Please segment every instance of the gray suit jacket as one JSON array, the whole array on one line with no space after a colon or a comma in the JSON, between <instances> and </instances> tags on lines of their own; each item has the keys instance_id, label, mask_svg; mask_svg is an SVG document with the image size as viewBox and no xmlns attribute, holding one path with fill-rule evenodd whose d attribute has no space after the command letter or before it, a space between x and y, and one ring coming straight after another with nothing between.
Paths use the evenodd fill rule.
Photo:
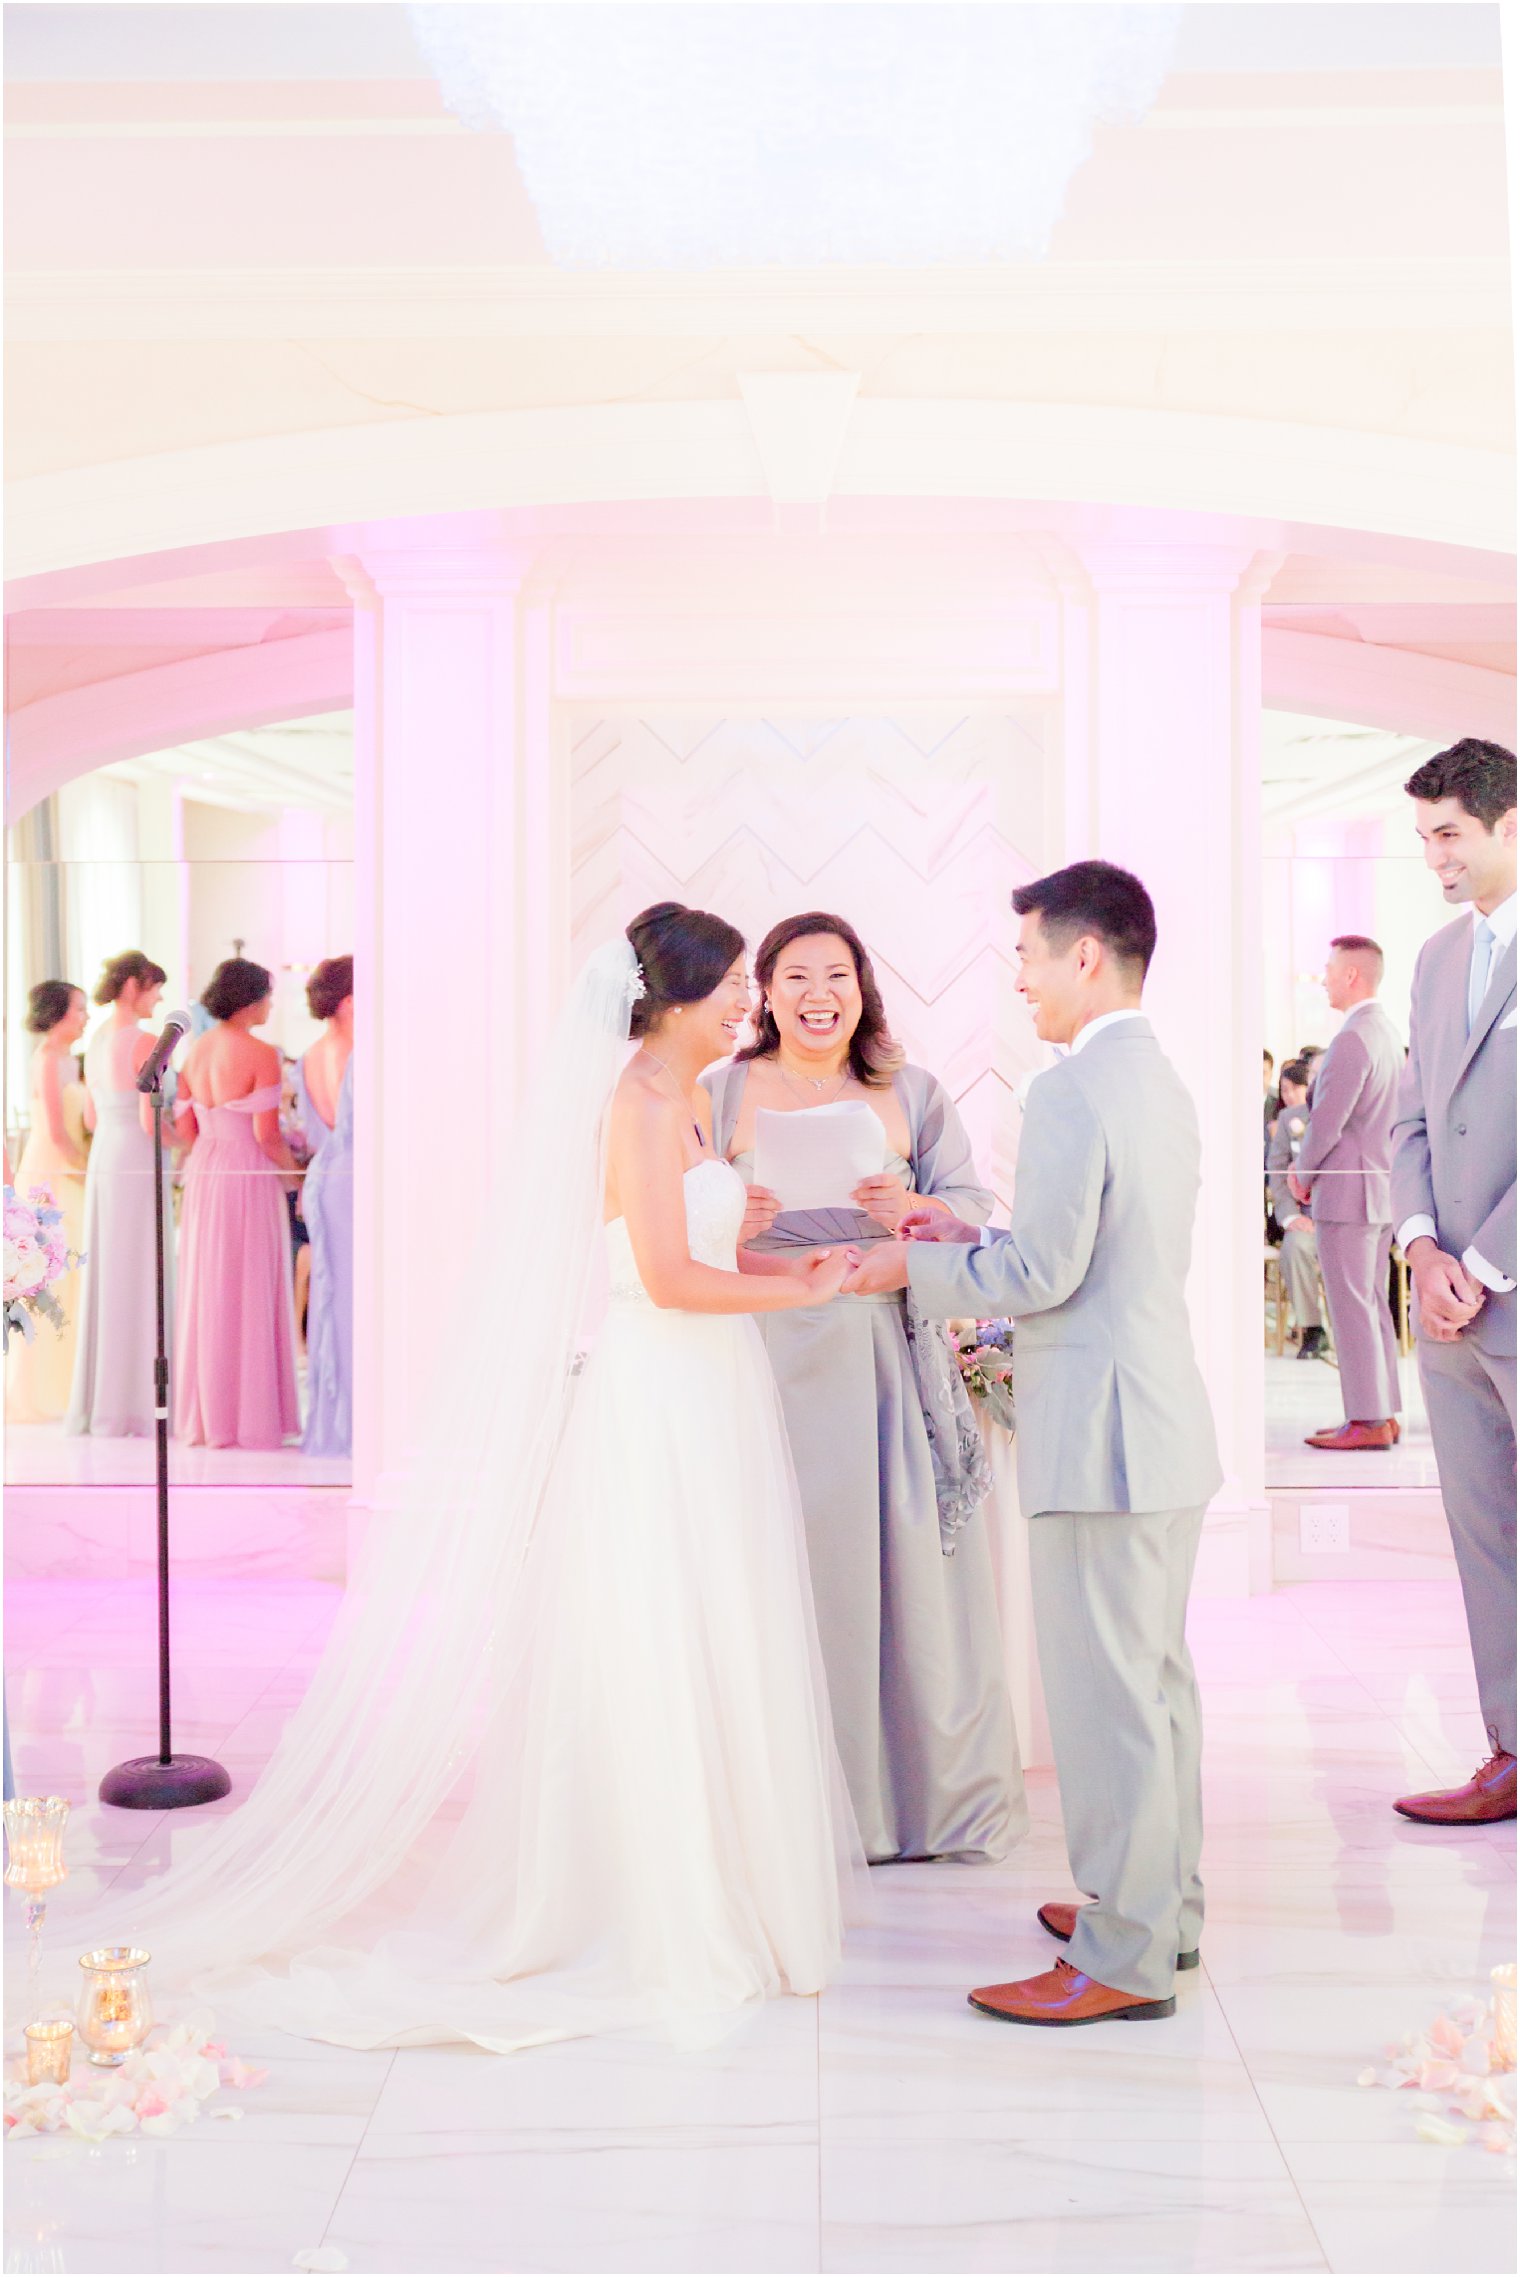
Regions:
<instances>
[{"instance_id":1,"label":"gray suit jacket","mask_svg":"<svg viewBox=\"0 0 1520 2277\"><path fill-rule=\"evenodd\" d=\"M1466 1004L1472 940L1472 918L1465 914L1426 942L1416 965L1411 999L1410 1052L1397 1103L1392 1181L1395 1225L1421 1213L1434 1218L1441 1248L1459 1258L1470 1245L1507 1278L1516 1276L1516 945L1512 942L1498 961L1471 1033L1466 1033ZM1465 1337L1492 1355L1516 1353L1516 1293L1489 1294Z\"/></svg>"},{"instance_id":2,"label":"gray suit jacket","mask_svg":"<svg viewBox=\"0 0 1520 2277\"><path fill-rule=\"evenodd\" d=\"M1025 1513L1188 1509L1206 1504L1222 1482L1211 1412L1194 1353L1184 1295L1199 1182L1200 1141L1192 1102L1145 1020L1137 1018L1106 1030L1034 1081L1026 1104L1010 1230L974 1247L914 1242L908 1257L911 1288L927 1315L1016 1318L1013 1369L1019 1487Z\"/></svg>"},{"instance_id":3,"label":"gray suit jacket","mask_svg":"<svg viewBox=\"0 0 1520 2277\"><path fill-rule=\"evenodd\" d=\"M1309 1108L1305 1106L1281 1107L1268 1143L1266 1162L1268 1188L1273 1214L1281 1228L1286 1229L1290 1220L1299 1215L1311 1215L1292 1197L1285 1174L1296 1162L1300 1143L1308 1124Z\"/></svg>"},{"instance_id":4,"label":"gray suit jacket","mask_svg":"<svg viewBox=\"0 0 1520 2277\"><path fill-rule=\"evenodd\" d=\"M1354 1006L1346 1015L1314 1077L1308 1123L1296 1164L1299 1177L1311 1187L1312 1211L1317 1221L1385 1225L1392 1221L1390 1183L1391 1133L1404 1055L1396 1030L1375 1000Z\"/></svg>"}]
</instances>

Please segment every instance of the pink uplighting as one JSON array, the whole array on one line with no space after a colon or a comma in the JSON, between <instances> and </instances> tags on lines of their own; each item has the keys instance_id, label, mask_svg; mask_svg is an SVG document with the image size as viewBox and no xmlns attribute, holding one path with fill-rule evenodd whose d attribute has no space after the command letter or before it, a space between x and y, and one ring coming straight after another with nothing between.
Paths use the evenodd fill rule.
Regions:
<instances>
[{"instance_id":1,"label":"pink uplighting","mask_svg":"<svg viewBox=\"0 0 1520 2277\"><path fill-rule=\"evenodd\" d=\"M67 1881L31 1928L15 1892L5 2049L7 2266L146 2270L1480 2271L1513 2264L1514 763L1516 696L1512 288L1499 10L1471 5L892 6L566 7L30 2L7 14L5 1705L16 1793L68 1800ZM80 1953L149 1947L157 2025L108 2092L80 2036ZM173 1751L228 1773L219 1800L102 1802L106 1775L166 1762L160 1604L170 1607ZM178 1011L164 1114L162 1371L149 1051ZM70 2081L26 2081L25 2025L74 2019ZM29 1188L53 1211L45 1283L16 1249Z\"/></svg>"}]
</instances>

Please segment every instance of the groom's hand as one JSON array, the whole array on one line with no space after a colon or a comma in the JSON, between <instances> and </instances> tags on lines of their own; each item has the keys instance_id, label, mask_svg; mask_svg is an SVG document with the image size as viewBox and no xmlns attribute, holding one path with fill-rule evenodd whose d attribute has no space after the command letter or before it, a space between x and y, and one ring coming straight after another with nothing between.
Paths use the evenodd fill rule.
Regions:
<instances>
[{"instance_id":1,"label":"groom's hand","mask_svg":"<svg viewBox=\"0 0 1520 2277\"><path fill-rule=\"evenodd\" d=\"M983 1230L940 1211L919 1210L906 1213L898 1229L899 1240L924 1240L973 1246L981 1245L983 1238Z\"/></svg>"},{"instance_id":2,"label":"groom's hand","mask_svg":"<svg viewBox=\"0 0 1520 2277\"><path fill-rule=\"evenodd\" d=\"M842 1285L844 1294L875 1294L905 1289L908 1284L908 1260L905 1246L900 1242L880 1242L865 1250L858 1263Z\"/></svg>"}]
</instances>

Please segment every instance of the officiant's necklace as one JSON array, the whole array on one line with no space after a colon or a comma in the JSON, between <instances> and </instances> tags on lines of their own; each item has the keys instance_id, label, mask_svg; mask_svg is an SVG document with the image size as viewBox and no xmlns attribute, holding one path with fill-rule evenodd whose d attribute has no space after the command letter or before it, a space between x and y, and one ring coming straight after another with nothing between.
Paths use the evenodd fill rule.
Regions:
<instances>
[{"instance_id":1,"label":"officiant's necklace","mask_svg":"<svg viewBox=\"0 0 1520 2277\"><path fill-rule=\"evenodd\" d=\"M830 1078L813 1078L808 1075L795 1080L778 1055L776 1065L781 1077L807 1107L830 1103L839 1097L849 1077L850 1069L848 1059L839 1074L833 1079L835 1087L828 1100L824 1100L821 1095ZM807 1083L816 1095L810 1101L798 1087L799 1081Z\"/></svg>"}]
</instances>

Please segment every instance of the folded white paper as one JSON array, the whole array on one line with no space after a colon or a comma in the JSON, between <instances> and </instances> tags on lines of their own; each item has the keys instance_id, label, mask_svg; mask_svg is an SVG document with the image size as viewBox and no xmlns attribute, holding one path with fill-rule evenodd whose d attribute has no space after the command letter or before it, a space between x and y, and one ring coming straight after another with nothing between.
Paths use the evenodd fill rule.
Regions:
<instances>
[{"instance_id":1,"label":"folded white paper","mask_svg":"<svg viewBox=\"0 0 1520 2277\"><path fill-rule=\"evenodd\" d=\"M853 1206L851 1194L863 1178L881 1173L886 1163L886 1132L878 1116L862 1102L842 1102L791 1112L756 1110L754 1183L775 1193L784 1211Z\"/></svg>"}]
</instances>

